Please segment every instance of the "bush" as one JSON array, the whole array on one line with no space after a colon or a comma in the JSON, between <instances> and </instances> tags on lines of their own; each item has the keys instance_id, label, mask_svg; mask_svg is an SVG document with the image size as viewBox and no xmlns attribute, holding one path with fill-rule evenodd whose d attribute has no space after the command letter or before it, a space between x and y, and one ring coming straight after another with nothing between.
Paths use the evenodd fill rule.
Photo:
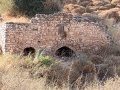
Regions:
<instances>
[{"instance_id":1,"label":"bush","mask_svg":"<svg viewBox=\"0 0 120 90\"><path fill-rule=\"evenodd\" d=\"M15 14L24 15L33 16L34 14L38 12L42 12L44 9L43 2L45 2L45 0L13 0L13 12L17 13Z\"/></svg>"},{"instance_id":2,"label":"bush","mask_svg":"<svg viewBox=\"0 0 120 90\"><path fill-rule=\"evenodd\" d=\"M48 66L52 64L52 59L48 56L43 56L41 53L39 57L38 56L38 61L39 61L44 65Z\"/></svg>"},{"instance_id":3,"label":"bush","mask_svg":"<svg viewBox=\"0 0 120 90\"><path fill-rule=\"evenodd\" d=\"M17 14L18 15L25 15L31 17L35 15L36 14L40 14L38 13L44 14L42 13L47 14L54 13L55 10L56 12L55 7L56 9L55 5L51 4L51 7L46 9L44 4L46 3L46 0L13 0L13 11L12 12Z\"/></svg>"},{"instance_id":4,"label":"bush","mask_svg":"<svg viewBox=\"0 0 120 90\"><path fill-rule=\"evenodd\" d=\"M61 5L58 1L44 0L0 0L0 14L7 13L8 15L16 17L17 16L25 16L32 17L36 14L52 14L57 12L60 11L60 7L61 9L60 5Z\"/></svg>"}]
</instances>

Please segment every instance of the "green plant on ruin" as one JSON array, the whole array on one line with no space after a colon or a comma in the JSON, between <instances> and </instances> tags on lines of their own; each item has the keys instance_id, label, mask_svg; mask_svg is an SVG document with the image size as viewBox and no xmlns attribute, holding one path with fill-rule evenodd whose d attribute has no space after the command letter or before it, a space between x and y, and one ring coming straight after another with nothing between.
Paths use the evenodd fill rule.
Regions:
<instances>
[{"instance_id":1,"label":"green plant on ruin","mask_svg":"<svg viewBox=\"0 0 120 90\"><path fill-rule=\"evenodd\" d=\"M52 59L48 56L43 56L42 53L39 57L40 62L44 65L48 66L52 64Z\"/></svg>"},{"instance_id":2,"label":"green plant on ruin","mask_svg":"<svg viewBox=\"0 0 120 90\"><path fill-rule=\"evenodd\" d=\"M37 52L36 55L33 61L35 63L39 63L39 61L42 65L49 66L52 64L52 58L51 58L48 56L46 56L41 53L40 56Z\"/></svg>"}]
</instances>

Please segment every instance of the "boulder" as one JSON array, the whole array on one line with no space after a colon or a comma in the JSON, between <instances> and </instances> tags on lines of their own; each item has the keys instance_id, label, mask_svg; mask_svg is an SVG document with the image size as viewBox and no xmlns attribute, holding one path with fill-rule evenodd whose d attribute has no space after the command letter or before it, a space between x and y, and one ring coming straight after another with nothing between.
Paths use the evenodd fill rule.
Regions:
<instances>
[{"instance_id":1,"label":"boulder","mask_svg":"<svg viewBox=\"0 0 120 90\"><path fill-rule=\"evenodd\" d=\"M93 1L93 5L98 6L103 6L109 3L108 1L102 0L91 0Z\"/></svg>"},{"instance_id":2,"label":"boulder","mask_svg":"<svg viewBox=\"0 0 120 90\"><path fill-rule=\"evenodd\" d=\"M80 2L80 5L84 7L87 7L92 5L92 1L88 1L90 0L86 1Z\"/></svg>"},{"instance_id":3,"label":"boulder","mask_svg":"<svg viewBox=\"0 0 120 90\"><path fill-rule=\"evenodd\" d=\"M115 13L119 16L116 18L118 22L119 20L120 22L120 11L118 11Z\"/></svg>"},{"instance_id":4,"label":"boulder","mask_svg":"<svg viewBox=\"0 0 120 90\"><path fill-rule=\"evenodd\" d=\"M113 9L105 10L104 10L97 14L102 18L118 18L119 17L117 12L120 10L119 8L111 8Z\"/></svg>"},{"instance_id":5,"label":"boulder","mask_svg":"<svg viewBox=\"0 0 120 90\"><path fill-rule=\"evenodd\" d=\"M96 14L89 13L85 13L81 15L85 17L92 22L96 22L94 23L99 22L103 19Z\"/></svg>"},{"instance_id":6,"label":"boulder","mask_svg":"<svg viewBox=\"0 0 120 90\"><path fill-rule=\"evenodd\" d=\"M108 8L108 9L112 8L116 8L114 7L116 6L110 3L109 3L104 6Z\"/></svg>"},{"instance_id":7,"label":"boulder","mask_svg":"<svg viewBox=\"0 0 120 90\"><path fill-rule=\"evenodd\" d=\"M120 0L112 0L111 3L111 4L115 5L120 4Z\"/></svg>"},{"instance_id":8,"label":"boulder","mask_svg":"<svg viewBox=\"0 0 120 90\"><path fill-rule=\"evenodd\" d=\"M63 12L70 13L77 15L79 15L85 12L85 8L82 6L75 4L68 4L64 6L63 11Z\"/></svg>"},{"instance_id":9,"label":"boulder","mask_svg":"<svg viewBox=\"0 0 120 90\"><path fill-rule=\"evenodd\" d=\"M87 11L91 12L95 11L99 9L99 6L89 6Z\"/></svg>"}]
</instances>

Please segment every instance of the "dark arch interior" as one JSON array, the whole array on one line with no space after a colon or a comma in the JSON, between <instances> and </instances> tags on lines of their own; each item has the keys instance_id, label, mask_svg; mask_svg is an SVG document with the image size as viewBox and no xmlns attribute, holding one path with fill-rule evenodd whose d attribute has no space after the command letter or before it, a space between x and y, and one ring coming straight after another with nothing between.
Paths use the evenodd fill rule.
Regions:
<instances>
[{"instance_id":1,"label":"dark arch interior","mask_svg":"<svg viewBox=\"0 0 120 90\"><path fill-rule=\"evenodd\" d=\"M56 51L55 55L61 57L71 57L75 55L75 52L71 49L65 46L60 48Z\"/></svg>"},{"instance_id":2,"label":"dark arch interior","mask_svg":"<svg viewBox=\"0 0 120 90\"><path fill-rule=\"evenodd\" d=\"M23 54L24 52L24 56L30 55L34 55L35 53L35 49L31 47L27 47L29 48L25 48Z\"/></svg>"}]
</instances>

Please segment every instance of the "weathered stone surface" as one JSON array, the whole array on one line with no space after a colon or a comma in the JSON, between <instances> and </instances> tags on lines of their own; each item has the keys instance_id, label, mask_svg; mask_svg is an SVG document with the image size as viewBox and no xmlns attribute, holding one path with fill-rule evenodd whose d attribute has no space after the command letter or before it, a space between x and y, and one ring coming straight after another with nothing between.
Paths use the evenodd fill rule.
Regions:
<instances>
[{"instance_id":1,"label":"weathered stone surface","mask_svg":"<svg viewBox=\"0 0 120 90\"><path fill-rule=\"evenodd\" d=\"M78 19L82 19L79 21L73 19L74 17L73 15L64 13L58 13L51 15L47 15L37 14L36 17L32 18L32 20L35 20L28 23L17 23L9 22L4 24L0 29L0 44L2 47L2 51L4 52L8 52L12 51L14 53L18 53L23 52L24 49L29 47L33 47L36 50L40 49L42 47L44 48L49 47L50 49L51 55L54 55L57 49L62 48L60 47L66 46L70 48L74 51L76 52L81 51L85 51L90 52L95 50L99 50L100 46L105 47L109 45L109 41L106 36L105 32L103 32L99 25L96 24L92 22L85 21L82 17ZM66 37L64 38L58 35L58 30L56 26L62 23L64 26L64 32L66 33ZM97 49L94 48L98 47L97 48Z\"/></svg>"}]
</instances>

